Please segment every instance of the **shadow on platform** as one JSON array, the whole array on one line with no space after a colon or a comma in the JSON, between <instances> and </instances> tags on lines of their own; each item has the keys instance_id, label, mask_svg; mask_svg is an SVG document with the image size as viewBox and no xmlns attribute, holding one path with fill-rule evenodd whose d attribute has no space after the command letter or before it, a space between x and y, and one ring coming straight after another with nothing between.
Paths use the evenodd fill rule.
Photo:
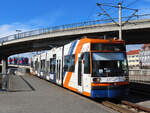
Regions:
<instances>
[{"instance_id":1,"label":"shadow on platform","mask_svg":"<svg viewBox=\"0 0 150 113\"><path fill-rule=\"evenodd\" d=\"M16 75L12 75L10 78L10 80L9 85L10 83L9 87L8 92L24 92L31 91L35 91L35 88L22 76Z\"/></svg>"}]
</instances>

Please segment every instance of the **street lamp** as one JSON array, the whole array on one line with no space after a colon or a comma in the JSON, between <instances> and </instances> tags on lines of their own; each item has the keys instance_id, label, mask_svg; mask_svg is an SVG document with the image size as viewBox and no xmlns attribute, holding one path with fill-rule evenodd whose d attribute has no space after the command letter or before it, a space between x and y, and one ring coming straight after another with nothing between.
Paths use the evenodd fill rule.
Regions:
<instances>
[{"instance_id":1,"label":"street lamp","mask_svg":"<svg viewBox=\"0 0 150 113\"><path fill-rule=\"evenodd\" d=\"M18 37L17 37L19 40L19 33L23 32L21 31L23 30L16 30L16 31L18 34L17 33Z\"/></svg>"}]
</instances>

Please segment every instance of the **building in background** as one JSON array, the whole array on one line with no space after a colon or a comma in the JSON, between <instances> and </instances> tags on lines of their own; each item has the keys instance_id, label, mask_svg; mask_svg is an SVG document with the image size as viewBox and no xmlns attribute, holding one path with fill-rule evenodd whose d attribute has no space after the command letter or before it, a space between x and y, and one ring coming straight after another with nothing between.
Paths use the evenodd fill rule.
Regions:
<instances>
[{"instance_id":1,"label":"building in background","mask_svg":"<svg viewBox=\"0 0 150 113\"><path fill-rule=\"evenodd\" d=\"M139 53L139 57L141 65L141 68L150 68L150 44L144 44L141 48L140 52Z\"/></svg>"},{"instance_id":2,"label":"building in background","mask_svg":"<svg viewBox=\"0 0 150 113\"><path fill-rule=\"evenodd\" d=\"M140 49L136 49L138 50L132 50L127 52L127 56L128 64L129 68L139 68L141 64L139 58L139 53Z\"/></svg>"},{"instance_id":3,"label":"building in background","mask_svg":"<svg viewBox=\"0 0 150 113\"><path fill-rule=\"evenodd\" d=\"M8 64L21 65L29 65L29 59L26 57L9 57L8 60Z\"/></svg>"}]
</instances>

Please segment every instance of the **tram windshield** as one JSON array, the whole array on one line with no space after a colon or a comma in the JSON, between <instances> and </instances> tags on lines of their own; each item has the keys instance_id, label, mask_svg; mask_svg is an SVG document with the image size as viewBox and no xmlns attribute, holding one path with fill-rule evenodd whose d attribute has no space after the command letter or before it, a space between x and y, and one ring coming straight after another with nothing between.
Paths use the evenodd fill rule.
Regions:
<instances>
[{"instance_id":1,"label":"tram windshield","mask_svg":"<svg viewBox=\"0 0 150 113\"><path fill-rule=\"evenodd\" d=\"M93 69L92 76L95 77L103 77L110 76L108 77L117 76L124 76L128 74L126 74L127 72L127 63L125 55L125 53L92 53L92 69L93 67L92 71Z\"/></svg>"}]
</instances>

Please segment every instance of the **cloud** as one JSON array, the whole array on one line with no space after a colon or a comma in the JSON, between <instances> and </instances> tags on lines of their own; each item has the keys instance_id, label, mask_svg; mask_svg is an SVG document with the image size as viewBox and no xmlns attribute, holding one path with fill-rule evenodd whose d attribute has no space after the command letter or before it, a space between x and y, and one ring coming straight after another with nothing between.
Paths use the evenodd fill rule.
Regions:
<instances>
[{"instance_id":1,"label":"cloud","mask_svg":"<svg viewBox=\"0 0 150 113\"><path fill-rule=\"evenodd\" d=\"M17 33L16 30L20 30L24 32L24 31L28 31L31 30L31 26L29 25L24 24L20 23L11 23L13 24L8 24L0 25L0 38L2 38L6 36L12 35ZM16 56L25 56L30 58L32 55L32 53L25 53L23 54L19 54Z\"/></svg>"},{"instance_id":2,"label":"cloud","mask_svg":"<svg viewBox=\"0 0 150 113\"><path fill-rule=\"evenodd\" d=\"M62 17L64 13L63 13L62 9L57 9L59 10L48 12L50 13L43 14L40 16L36 18L31 19L26 22L22 23L23 22L13 22L9 24L6 24L0 25L0 38L7 36L12 35L18 32L15 31L17 30L21 30L23 32L32 30L37 29L48 27L53 26L56 24L56 26L59 18L60 20L61 15Z\"/></svg>"},{"instance_id":3,"label":"cloud","mask_svg":"<svg viewBox=\"0 0 150 113\"><path fill-rule=\"evenodd\" d=\"M6 24L0 25L0 38L10 35L17 33L16 30L27 31L31 29L32 28L28 25L27 25L20 23L13 23L11 24Z\"/></svg>"},{"instance_id":4,"label":"cloud","mask_svg":"<svg viewBox=\"0 0 150 113\"><path fill-rule=\"evenodd\" d=\"M64 13L63 13L62 9L58 9L57 11L52 11L52 12L41 15L40 17L34 18L28 21L23 23L21 22L13 22L9 24L6 24L0 25L0 38L6 37L7 36L12 35L17 33L16 30L21 30L23 32L29 31L42 28L48 27L52 26L57 25L59 24L58 19L62 19L59 17L62 17ZM30 57L34 55L33 53L23 53L25 54L21 54L13 55L14 56L25 56Z\"/></svg>"}]
</instances>

